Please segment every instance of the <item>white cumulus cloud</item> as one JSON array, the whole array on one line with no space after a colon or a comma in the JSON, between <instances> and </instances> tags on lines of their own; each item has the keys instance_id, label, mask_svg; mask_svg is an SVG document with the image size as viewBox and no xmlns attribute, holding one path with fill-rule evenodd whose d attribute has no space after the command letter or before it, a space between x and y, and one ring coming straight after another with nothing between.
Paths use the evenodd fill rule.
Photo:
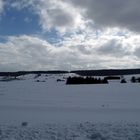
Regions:
<instances>
[{"instance_id":1,"label":"white cumulus cloud","mask_svg":"<svg viewBox=\"0 0 140 140\"><path fill-rule=\"evenodd\" d=\"M58 33L58 39L60 35L62 40L57 43L53 44L46 41L45 36L43 40L40 35L30 35L10 36L6 37L7 41L3 43L0 43L0 71L23 70L41 70L60 69L64 70L83 69L90 69L113 68L127 68L140 67L140 51L139 47L140 42L139 38L140 38L139 32L140 30L139 19L140 7L139 9L140 2L137 0L134 1L130 0L120 0L116 1L110 0L66 0L68 1L60 0L23 0L17 1L13 0L9 0L9 5L20 10L24 8L29 8L34 14L38 15L38 22L42 29L44 33L49 31L51 35L51 30L56 30ZM25 21L29 21L26 18ZM138 34L134 33L137 31Z\"/></svg>"},{"instance_id":2,"label":"white cumulus cloud","mask_svg":"<svg viewBox=\"0 0 140 140\"><path fill-rule=\"evenodd\" d=\"M11 36L7 37L7 41L4 43L0 43L0 71L31 70L58 70L58 69L62 70L85 69L89 69L112 68L131 68L140 66L139 55L139 51L138 47L140 42L139 39L140 35L134 36L136 35L125 38L112 36L113 40L107 37L105 32L104 35L100 37L99 42L96 37L92 37L92 35L87 37L83 33L83 35L69 37L64 39L63 42L53 45L49 43L45 40L37 36L29 36L25 35L17 36Z\"/></svg>"}]
</instances>

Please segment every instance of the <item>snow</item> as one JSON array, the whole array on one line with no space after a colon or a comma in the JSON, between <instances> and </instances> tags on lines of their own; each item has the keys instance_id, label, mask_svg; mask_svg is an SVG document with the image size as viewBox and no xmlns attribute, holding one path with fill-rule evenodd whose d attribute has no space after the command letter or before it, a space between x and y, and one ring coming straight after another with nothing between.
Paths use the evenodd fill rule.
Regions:
<instances>
[{"instance_id":1,"label":"snow","mask_svg":"<svg viewBox=\"0 0 140 140\"><path fill-rule=\"evenodd\" d=\"M24 127L25 126L0 126L0 139L3 140L50 140L139 140L140 138L140 124L133 123L135 124L127 123L107 123L109 124L103 123L95 123L85 122L85 123L65 124L45 124L38 126L37 125Z\"/></svg>"},{"instance_id":2,"label":"snow","mask_svg":"<svg viewBox=\"0 0 140 140\"><path fill-rule=\"evenodd\" d=\"M37 140L35 139L42 140L47 139L51 140L60 139L72 139L76 140L97 139L107 140L118 139L140 139L139 131L140 129L140 91L140 83L133 83L129 82L131 77L129 76L125 76L128 82L124 84L121 84L120 81L112 82L108 84L96 85L66 85L64 81L57 82L57 79L65 80L65 78L69 76L68 74L60 75L43 75L36 78L35 75L27 75L19 77L22 80L14 80L7 82L1 81L0 84L0 139L5 140L10 139L15 140L26 139L24 140L32 139ZM22 126L22 122L27 122L28 126Z\"/></svg>"}]
</instances>

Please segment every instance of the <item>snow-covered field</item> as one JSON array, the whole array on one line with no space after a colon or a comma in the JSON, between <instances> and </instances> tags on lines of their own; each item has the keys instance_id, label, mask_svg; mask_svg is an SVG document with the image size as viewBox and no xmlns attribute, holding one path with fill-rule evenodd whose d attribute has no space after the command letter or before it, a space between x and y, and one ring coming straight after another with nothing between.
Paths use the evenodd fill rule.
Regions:
<instances>
[{"instance_id":1,"label":"snow-covered field","mask_svg":"<svg viewBox=\"0 0 140 140\"><path fill-rule=\"evenodd\" d=\"M92 139L103 140L110 140L114 139L117 140L121 139L138 140L140 139L140 83L131 83L129 76L126 77L127 83L121 85L120 81L113 82L112 80L109 84L93 85L66 85L65 81L57 82L57 79L64 79L69 75L42 75L34 79L35 75L26 75L24 76L20 76L21 80L15 80L7 82L0 81L0 140L42 140L88 140ZM21 124L25 122L25 125Z\"/></svg>"}]
</instances>

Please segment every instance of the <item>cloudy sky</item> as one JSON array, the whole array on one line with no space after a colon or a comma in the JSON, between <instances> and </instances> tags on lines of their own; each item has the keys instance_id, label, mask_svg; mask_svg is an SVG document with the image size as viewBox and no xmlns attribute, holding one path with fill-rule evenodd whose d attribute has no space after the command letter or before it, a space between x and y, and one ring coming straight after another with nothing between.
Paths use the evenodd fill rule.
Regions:
<instances>
[{"instance_id":1,"label":"cloudy sky","mask_svg":"<svg viewBox=\"0 0 140 140\"><path fill-rule=\"evenodd\" d=\"M140 68L140 0L68 0L0 0L0 71L36 70L64 70L87 69L95 69L118 68Z\"/></svg>"}]
</instances>

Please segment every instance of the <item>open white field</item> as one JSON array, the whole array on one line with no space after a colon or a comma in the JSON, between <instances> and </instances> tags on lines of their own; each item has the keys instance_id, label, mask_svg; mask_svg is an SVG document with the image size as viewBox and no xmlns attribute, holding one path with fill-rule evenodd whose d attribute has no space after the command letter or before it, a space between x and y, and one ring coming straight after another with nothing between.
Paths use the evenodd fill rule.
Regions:
<instances>
[{"instance_id":1,"label":"open white field","mask_svg":"<svg viewBox=\"0 0 140 140\"><path fill-rule=\"evenodd\" d=\"M63 75L61 76L47 76L43 75L35 79L34 80L34 75L28 75L23 77L22 76L23 80L18 80L6 82L0 82L0 138L5 140L11 137L14 139L43 139L41 140L48 139L48 140L55 139L85 139L83 140L90 139L122 139L126 138L131 139L136 139L140 138L139 134L140 126L140 83L131 83L121 84L119 81L115 82L110 82L109 84L95 85L65 85L65 82L55 82L58 78L62 79ZM28 126L21 126L21 122L28 122ZM43 82L35 82L38 80ZM52 132L54 134L49 134Z\"/></svg>"}]
</instances>

